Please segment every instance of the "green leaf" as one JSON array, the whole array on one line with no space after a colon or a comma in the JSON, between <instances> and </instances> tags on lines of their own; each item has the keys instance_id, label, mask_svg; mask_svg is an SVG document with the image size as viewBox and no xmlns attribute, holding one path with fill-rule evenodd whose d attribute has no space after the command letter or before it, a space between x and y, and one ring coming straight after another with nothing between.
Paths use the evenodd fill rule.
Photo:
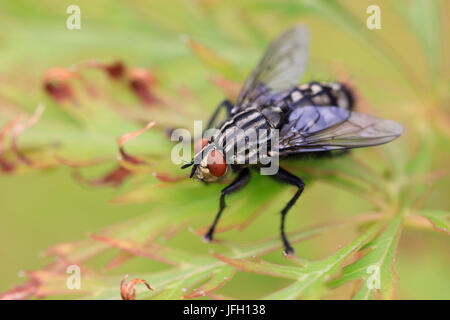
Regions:
<instances>
[{"instance_id":1,"label":"green leaf","mask_svg":"<svg viewBox=\"0 0 450 320\"><path fill-rule=\"evenodd\" d=\"M151 7L142 2L119 3L106 10L89 10L84 25L90 32L71 32L59 27L66 17L64 4L52 6L28 1L0 3L0 16L9 27L0 31L0 39L6 49L0 51L2 78L0 89L0 165L11 162L17 170L5 172L11 179L34 170L37 176L50 172L42 169L68 165L85 177L100 176L99 171L119 167L126 169L127 179L120 189L113 190L113 204L121 204L124 212L138 203L144 214L98 232L85 240L57 245L45 252L54 258L51 264L42 270L27 273L29 280L23 288L12 293L12 297L71 295L94 298L120 299L120 284L124 274L145 279L156 291L150 291L143 286L137 286L138 298L171 299L206 297L213 298L223 297L215 291L232 279L237 268L289 280L293 283L278 291L267 285L268 298L323 298L330 277L339 276L329 284L335 286L350 281L363 282L354 298L372 298L375 292L366 286L373 273L367 274L367 267L379 267L381 276L381 295L392 298L394 273L391 269L395 248L402 225L401 216L393 217L383 232L376 233L377 224L368 230L362 228L365 222L386 219L399 210L420 216L420 222L428 219L437 230L449 232L449 213L441 210L415 210L428 193L427 186L434 176L434 163L442 165L445 141L441 148L433 148L434 131L428 122L418 129L425 139L412 159L407 159L406 143L399 142L376 150L384 150L385 162L371 156L370 151L356 151L350 156L333 159L316 159L302 161L303 157L283 161L282 166L310 182L313 188L298 208L320 213L331 207L357 209L354 205L332 194L323 193L319 182L314 202L314 181L324 181L347 191L376 208L369 219L359 216L352 221L293 232L289 237L292 242L302 241L342 226L359 227L362 235L346 247L320 261L295 260L299 266L278 256L278 263L262 262L259 257L282 247L278 237L251 244L230 241L231 234L220 234L212 245L202 246L200 235L187 232L176 238L177 233L190 229L198 233L208 226L217 210L220 191L226 184L204 185L187 179L188 174L170 161L170 152L174 144L166 133L178 127L192 129L193 119L205 119L223 95L208 80L212 73L227 82L217 86L231 96L235 96L240 84L276 34L306 16L308 25L314 35L312 51L326 47L330 26L337 26L336 38L353 47L355 41L365 45L343 60L331 52L318 56L313 52L307 79L326 69L327 77L312 80L326 80L329 75L343 81L342 74L361 81L356 92L362 94L358 104L369 109L372 101L378 111L401 117L406 127L415 130L415 120L430 120L445 128L446 120L439 111L445 104L446 85L432 81L420 73L428 67L432 78L439 81L444 73L442 20L449 5L441 1L412 0L398 5L411 27L409 31L400 28L396 34L369 30L365 26L365 5L326 0L284 1L272 0L250 1L170 1L154 0ZM279 198L293 192L290 188L275 184L270 178L254 175L251 182L242 192L227 199L227 208L218 226L217 232L244 228L260 214L277 214L281 208ZM114 79L101 69L82 69L79 79L70 79L69 84L77 101L73 104L54 101L43 88L40 76L53 66L68 68L96 57L108 64L115 59L122 61L126 72L121 79ZM22 132L17 140L17 150L11 147L12 130L4 130L4 125L22 113L30 115L42 99L48 105L40 120ZM130 78L136 68L150 69L156 81L147 88L160 101L143 106L131 85ZM125 152L147 162L141 165L131 165L122 159L118 161L118 136L139 130L149 121L155 121L155 126L126 144ZM82 270L82 287L80 291L69 290L66 285L68 264L78 264ZM372 58L378 59L379 73L369 77L359 69L332 71L335 65L350 63L369 66ZM426 61L410 60L418 57L412 53L407 60L401 53L414 41L415 36L424 49ZM395 77L397 70L406 81L417 84L414 91L406 93ZM382 8L382 21L400 18L387 11L398 4L386 4ZM136 266L155 271L132 275ZM108 208L95 213L108 221ZM201 254L207 248L218 251L221 255ZM338 276L345 261L353 261ZM390 175L385 177L385 164L391 167ZM327 67L320 60L326 56L330 59ZM23 22L24 17L33 24L31 28ZM364 102L366 94L376 100ZM436 207L446 204L445 200L435 203ZM27 164L20 155L37 165ZM363 246L360 253L352 254Z\"/></svg>"},{"instance_id":2,"label":"green leaf","mask_svg":"<svg viewBox=\"0 0 450 320\"><path fill-rule=\"evenodd\" d=\"M240 74L232 64L227 60L221 57L215 52L199 42L189 38L187 41L190 48L193 52L201 61L207 68L216 73L222 76L231 80L237 80L241 78Z\"/></svg>"},{"instance_id":3,"label":"green leaf","mask_svg":"<svg viewBox=\"0 0 450 320\"><path fill-rule=\"evenodd\" d=\"M407 165L406 170L409 175L424 173L429 171L433 160L433 154L434 144L433 137L429 134L424 134L422 137L422 141L419 145L415 154L408 162Z\"/></svg>"},{"instance_id":4,"label":"green leaf","mask_svg":"<svg viewBox=\"0 0 450 320\"><path fill-rule=\"evenodd\" d=\"M158 299L179 298L186 296L196 297L211 294L232 278L235 269L227 263L208 254L197 254L152 243L148 245L142 245L136 241L128 240L130 237L137 238L136 233L147 232L150 222L140 230L136 229L146 221L138 220L135 225L129 223L121 225L123 229L116 227L107 232L111 234L116 234L116 238L105 236L94 236L99 242L91 239L84 243L68 244L53 248L50 253L57 255L61 258L43 270L29 273L30 281L25 284L22 294L26 297L32 292L39 296L45 296L59 294L79 294L85 298L100 299L118 299L120 295L120 282L124 276L118 275L108 275L92 272L88 269L82 272L82 290L75 292L67 288L66 283L68 275L64 273L67 261L73 264L84 262L108 248L114 247L131 254L173 265L169 268L158 272L130 275L130 279L137 278L146 280L155 291L149 291L143 286L136 287L137 299L154 298ZM231 253L221 256L227 259L243 259L261 255L279 249L282 245L278 238L247 245L229 243L225 245L232 248ZM349 226L362 221L356 220L320 226L291 234L290 239L292 243L308 239L338 227ZM338 263L348 254L369 237L368 232L351 245L339 251L335 256L314 264L325 273L327 269ZM17 292L13 290L5 294L17 296ZM283 265L274 270L283 270ZM88 249L95 248L93 252ZM95 246L100 243L100 247Z\"/></svg>"},{"instance_id":5,"label":"green leaf","mask_svg":"<svg viewBox=\"0 0 450 320\"><path fill-rule=\"evenodd\" d=\"M393 298L394 292L394 285L395 273L393 266L395 255L395 250L399 239L403 221L402 215L396 215L379 236L370 242L366 244L363 248L370 251L360 259L353 263L343 268L342 275L337 279L330 281L329 286L334 287L350 281L357 280L363 280L360 288L353 299L368 299L373 298L375 291L379 289L384 298Z\"/></svg>"},{"instance_id":6,"label":"green leaf","mask_svg":"<svg viewBox=\"0 0 450 320\"><path fill-rule=\"evenodd\" d=\"M163 295L162 297L187 295L202 291L206 294L214 289L218 288L231 278L234 270L224 262L211 255L193 255L186 252L185 255L190 255L189 259L190 263L186 264L181 267L175 267L162 271L149 274L138 274L133 277L145 279L156 290L151 292L145 290L145 288L136 288L137 298L141 299L145 298L154 297L160 300L159 293ZM250 245L241 245L233 244L233 253L227 256L228 258L235 259L247 258L267 253L281 248L281 241L277 238ZM320 234L335 227L343 226L347 223L322 226L305 231L301 231L293 234L289 237L292 243L298 242ZM113 299L118 297L119 292L109 285L116 286L115 281L120 281L119 277L105 277L105 279L99 281L105 285L101 292L97 292L96 299L101 298ZM128 241L128 246L123 246L122 249L133 250ZM172 251L174 249L159 247L160 252L166 250ZM195 286L202 281L207 281L198 287ZM181 256L184 254L180 252L176 256ZM143 249L138 244L136 248ZM154 254L150 251L148 257ZM41 284L45 287L45 282ZM141 251L142 255L146 254Z\"/></svg>"},{"instance_id":7,"label":"green leaf","mask_svg":"<svg viewBox=\"0 0 450 320\"><path fill-rule=\"evenodd\" d=\"M413 0L406 3L398 2L398 11L405 16L407 21L419 40L424 50L431 73L432 78L434 81L438 80L441 74L442 66L442 59L441 57L442 49L441 45L442 43L440 19L437 18L442 10L441 1L437 0Z\"/></svg>"},{"instance_id":8,"label":"green leaf","mask_svg":"<svg viewBox=\"0 0 450 320\"><path fill-rule=\"evenodd\" d=\"M322 291L325 280L329 276L334 272L342 261L351 254L374 234L378 226L374 225L361 236L350 244L341 249L330 257L320 261L302 263L302 267L294 266L279 265L262 261L257 262L246 260L231 259L226 257L218 257L223 261L243 271L256 273L291 279L295 279L294 283L276 292L265 297L265 299L294 299L300 296L312 298L318 298L318 293Z\"/></svg>"},{"instance_id":9,"label":"green leaf","mask_svg":"<svg viewBox=\"0 0 450 320\"><path fill-rule=\"evenodd\" d=\"M445 232L450 235L450 213L449 211L437 210L431 210L427 209L429 210L421 210L413 212L415 214L420 215L426 218L432 223L433 227L439 231L441 231Z\"/></svg>"}]
</instances>

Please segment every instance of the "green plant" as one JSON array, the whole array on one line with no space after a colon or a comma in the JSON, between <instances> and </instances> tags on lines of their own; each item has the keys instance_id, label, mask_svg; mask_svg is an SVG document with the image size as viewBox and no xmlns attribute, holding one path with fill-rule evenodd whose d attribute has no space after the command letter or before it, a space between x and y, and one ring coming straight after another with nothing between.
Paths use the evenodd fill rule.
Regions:
<instances>
[{"instance_id":1,"label":"green plant","mask_svg":"<svg viewBox=\"0 0 450 320\"><path fill-rule=\"evenodd\" d=\"M136 298L169 299L206 297L213 298L234 298L220 291L225 284L233 282L236 271L288 279L289 283L280 288L254 298L287 299L328 297L350 283L354 287L344 296L359 299L395 297L396 273L393 266L402 229L434 229L448 234L450 214L448 210L435 210L425 202L433 182L448 174L432 157L438 154L436 140L448 137L448 120L443 109L449 93L439 89L449 84L443 73L443 58L437 55L440 50L438 18L440 2L416 1L394 5L399 12L405 12L406 18L423 49L430 74L427 82L383 39L369 32L348 8L332 1L294 2L260 1L210 6L206 1L193 8L187 5L177 25L160 19L152 11L141 8L144 16L153 18L151 26L134 19L135 33L148 32L154 41L154 64L161 63L150 71L137 68L131 64L109 64L90 60L68 68L57 68L47 72L44 81L47 108L32 109L33 101L12 85L2 86L0 92L6 102L2 110L0 138L0 164L4 174L23 174L29 171L68 166L80 182L96 186L111 185L121 187L112 203L124 206L136 203L152 203L149 213L96 232L84 240L56 245L45 252L55 258L47 268L27 273L28 282L6 293L3 298L50 297L74 292L66 288L66 266L74 264L82 266L82 289L74 294L78 297L110 299L120 298L120 284L125 273L114 273L115 269L135 259L146 259L164 264L158 270L138 274L134 272L132 278L145 279L154 290L141 286L136 288ZM299 14L322 24L324 18L339 26L377 57L388 63L391 74L399 76L395 81L414 103L391 113L408 122L406 135L399 141L385 147L354 152L350 156L333 159L286 160L284 166L306 179L307 184L322 183L347 191L367 207L367 212L332 222L291 232L290 239L294 243L344 230L355 233L355 237L326 258L314 259L274 257L267 253L280 250L280 240L259 235L259 242L221 240L230 238L219 233L220 242L209 247L214 251L202 253L205 248L183 246L184 239L189 238L200 247L199 237L217 209L220 185L205 186L191 181L170 160L171 143L166 131L176 127L191 128L193 119L205 119L205 105L210 105L220 95L205 87L214 87L230 98L235 98L244 74L237 65L244 65L248 70L255 61L258 50L250 49L244 53L240 48L243 43L262 48L268 41L266 34L277 34L264 25L265 20L274 21L278 29L296 21ZM292 191L273 183L270 179L255 176L241 197L234 196L217 232L245 229L257 216L280 210L280 202ZM206 74L199 64L177 54L180 49L173 45L173 37L164 38L185 29L193 37L184 37L184 43L206 68ZM163 56L175 55L183 66L184 78L191 79L190 86L176 90L170 79L177 76L180 65L171 66ZM236 15L248 18L224 29L222 18ZM373 272L379 272L379 290L371 289ZM320 59L312 58L312 70L320 70ZM229 47L216 40L219 34L230 41ZM362 93L359 98L363 108L370 109ZM342 67L334 65L337 71L327 77L341 73ZM365 89L375 100L378 93ZM421 8L430 14L416 16ZM204 84L204 78L211 76L211 84ZM382 88L385 78L374 82ZM224 49L219 55L212 47ZM100 178L91 178L105 169ZM157 8L166 14L164 4ZM192 233L185 232L192 225Z\"/></svg>"}]
</instances>

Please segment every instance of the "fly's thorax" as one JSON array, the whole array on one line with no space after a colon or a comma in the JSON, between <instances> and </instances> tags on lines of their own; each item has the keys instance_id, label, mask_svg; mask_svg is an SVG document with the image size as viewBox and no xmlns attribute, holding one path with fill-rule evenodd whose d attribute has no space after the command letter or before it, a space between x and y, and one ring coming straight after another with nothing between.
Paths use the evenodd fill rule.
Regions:
<instances>
[{"instance_id":1,"label":"fly's thorax","mask_svg":"<svg viewBox=\"0 0 450 320\"><path fill-rule=\"evenodd\" d=\"M273 131L278 129L281 125L284 117L281 108L272 106L253 108L236 115L221 127L220 134L215 141L216 147L223 151L227 164L232 165L255 165L260 163L260 157L267 158L269 151L271 150Z\"/></svg>"},{"instance_id":2,"label":"fly's thorax","mask_svg":"<svg viewBox=\"0 0 450 320\"><path fill-rule=\"evenodd\" d=\"M262 115L266 120L269 124L272 129L279 129L283 123L284 119L284 114L281 108L277 106L270 106L262 108L261 107L261 111L260 111Z\"/></svg>"}]
</instances>

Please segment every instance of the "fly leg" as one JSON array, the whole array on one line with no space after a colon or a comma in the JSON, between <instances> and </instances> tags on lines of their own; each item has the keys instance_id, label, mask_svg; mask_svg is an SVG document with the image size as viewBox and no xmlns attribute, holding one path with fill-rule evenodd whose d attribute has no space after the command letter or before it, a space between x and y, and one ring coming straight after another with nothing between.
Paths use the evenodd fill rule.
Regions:
<instances>
[{"instance_id":1,"label":"fly leg","mask_svg":"<svg viewBox=\"0 0 450 320\"><path fill-rule=\"evenodd\" d=\"M206 129L207 129L211 128L221 110L224 106L226 108L227 116L228 119L231 115L231 109L233 108L233 104L230 100L226 99L222 101L216 109L207 124Z\"/></svg>"},{"instance_id":2,"label":"fly leg","mask_svg":"<svg viewBox=\"0 0 450 320\"><path fill-rule=\"evenodd\" d=\"M295 203L303 191L305 185L303 181L298 177L285 170L280 167L278 173L273 177L277 180L297 187L298 189L296 193L286 205L281 212L281 227L280 225L281 236L285 250L284 249L285 254L294 255L295 251L290 244L286 236L285 231L285 219L288 211Z\"/></svg>"},{"instance_id":3,"label":"fly leg","mask_svg":"<svg viewBox=\"0 0 450 320\"><path fill-rule=\"evenodd\" d=\"M226 99L225 98L218 106L208 121L207 125L205 130L211 128L220 112L222 108L226 108L227 119L231 117L231 109L233 108L233 104L230 100ZM197 139L202 138L200 137L194 137L190 140L193 144ZM169 136L173 133L171 131L175 130L173 129L172 128L168 134Z\"/></svg>"},{"instance_id":4,"label":"fly leg","mask_svg":"<svg viewBox=\"0 0 450 320\"><path fill-rule=\"evenodd\" d=\"M209 230L203 237L204 241L211 242L213 239L214 231L222 213L225 207L225 196L244 187L248 183L250 176L250 172L248 168L244 168L239 174L231 184L226 187L221 191L220 204L220 208L214 220L214 221Z\"/></svg>"}]
</instances>

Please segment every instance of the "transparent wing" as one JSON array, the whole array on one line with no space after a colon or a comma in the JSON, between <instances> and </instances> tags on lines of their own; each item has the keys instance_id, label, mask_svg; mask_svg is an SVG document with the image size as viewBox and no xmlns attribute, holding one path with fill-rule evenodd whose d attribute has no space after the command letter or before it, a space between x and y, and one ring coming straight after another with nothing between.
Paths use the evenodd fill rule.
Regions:
<instances>
[{"instance_id":1,"label":"transparent wing","mask_svg":"<svg viewBox=\"0 0 450 320\"><path fill-rule=\"evenodd\" d=\"M260 98L284 93L298 85L302 76L305 71L309 48L309 32L304 26L296 26L282 33L277 39L273 41L266 53L245 83L238 97L234 113L244 109Z\"/></svg>"},{"instance_id":2,"label":"transparent wing","mask_svg":"<svg viewBox=\"0 0 450 320\"><path fill-rule=\"evenodd\" d=\"M287 123L281 128L280 135L280 155L286 155L305 152L309 152L355 148L378 145L392 141L401 135L403 131L403 127L396 122L374 117L361 113L353 112L337 107L324 107L306 106L294 110L290 115Z\"/></svg>"}]
</instances>

